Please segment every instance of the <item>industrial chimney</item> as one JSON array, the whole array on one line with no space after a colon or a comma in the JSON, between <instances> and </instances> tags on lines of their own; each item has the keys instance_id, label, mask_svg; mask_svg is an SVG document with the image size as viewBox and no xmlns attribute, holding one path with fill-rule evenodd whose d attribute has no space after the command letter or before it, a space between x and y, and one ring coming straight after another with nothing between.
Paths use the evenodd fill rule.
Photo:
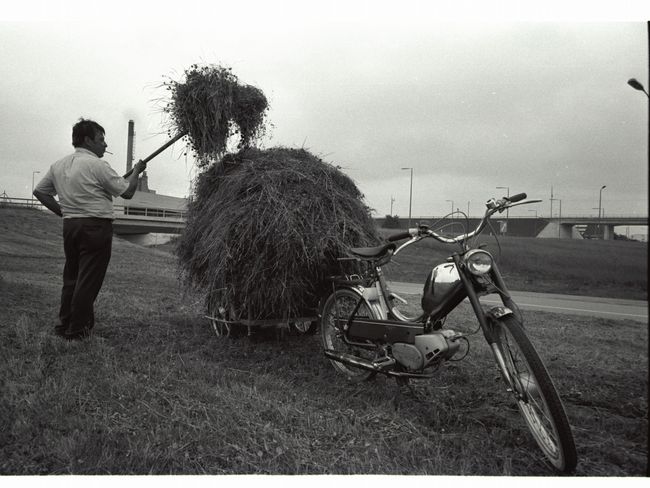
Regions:
<instances>
[{"instance_id":1,"label":"industrial chimney","mask_svg":"<svg viewBox=\"0 0 650 488\"><path fill-rule=\"evenodd\" d=\"M134 121L129 119L128 126L128 134L127 153L126 170L127 172L131 171L133 166L134 152L134 139L135 135L134 128Z\"/></svg>"}]
</instances>

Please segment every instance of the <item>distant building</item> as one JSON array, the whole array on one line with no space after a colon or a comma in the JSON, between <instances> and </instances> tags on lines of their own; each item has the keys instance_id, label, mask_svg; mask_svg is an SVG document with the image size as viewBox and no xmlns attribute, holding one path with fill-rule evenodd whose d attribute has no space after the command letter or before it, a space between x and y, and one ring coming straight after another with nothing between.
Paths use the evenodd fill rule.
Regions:
<instances>
[{"instance_id":1,"label":"distant building","mask_svg":"<svg viewBox=\"0 0 650 488\"><path fill-rule=\"evenodd\" d=\"M146 170L141 174L141 175L138 181L137 187L137 191L140 191L150 193L154 193L155 195L156 191L148 188L148 178Z\"/></svg>"}]
</instances>

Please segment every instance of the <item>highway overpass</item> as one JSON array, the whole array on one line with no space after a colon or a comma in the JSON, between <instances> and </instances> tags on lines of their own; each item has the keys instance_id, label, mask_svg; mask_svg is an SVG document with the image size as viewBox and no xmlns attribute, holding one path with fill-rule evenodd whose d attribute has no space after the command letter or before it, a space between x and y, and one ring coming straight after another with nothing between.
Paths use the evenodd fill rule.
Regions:
<instances>
[{"instance_id":1,"label":"highway overpass","mask_svg":"<svg viewBox=\"0 0 650 488\"><path fill-rule=\"evenodd\" d=\"M488 226L483 233L487 235L493 234L523 237L556 238L569 238L580 239L585 238L610 239L614 238L614 228L622 226L648 226L648 216L608 216L600 219L596 216L580 216L570 215L562 218L522 217L511 216L508 220L505 215L496 215L491 218L492 230ZM466 231L464 229L473 230L478 224L481 219L474 217L468 219L460 218L444 218L432 216L411 217L411 225L415 226L419 222L432 226L436 229L444 228L445 232L451 235L456 235ZM408 218L399 217L399 228L404 229L408 227ZM384 227L385 218L376 218L377 225Z\"/></svg>"}]
</instances>

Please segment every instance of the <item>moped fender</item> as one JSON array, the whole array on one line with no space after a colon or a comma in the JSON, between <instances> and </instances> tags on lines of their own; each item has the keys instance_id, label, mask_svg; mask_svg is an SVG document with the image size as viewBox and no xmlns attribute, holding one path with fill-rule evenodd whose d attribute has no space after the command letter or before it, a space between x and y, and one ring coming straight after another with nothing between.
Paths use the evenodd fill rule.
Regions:
<instances>
[{"instance_id":1,"label":"moped fender","mask_svg":"<svg viewBox=\"0 0 650 488\"><path fill-rule=\"evenodd\" d=\"M330 295L331 291L329 291L322 295L319 300L318 306L318 310L319 318L322 314L323 308L326 302ZM359 297L363 297L365 288L360 285L352 285L347 288L359 294ZM370 307L368 300L364 299L365 305Z\"/></svg>"},{"instance_id":2,"label":"moped fender","mask_svg":"<svg viewBox=\"0 0 650 488\"><path fill-rule=\"evenodd\" d=\"M487 315L494 319L499 319L502 317L509 315L513 315L513 311L510 309L506 307L502 306L496 306L492 308L487 312Z\"/></svg>"}]
</instances>

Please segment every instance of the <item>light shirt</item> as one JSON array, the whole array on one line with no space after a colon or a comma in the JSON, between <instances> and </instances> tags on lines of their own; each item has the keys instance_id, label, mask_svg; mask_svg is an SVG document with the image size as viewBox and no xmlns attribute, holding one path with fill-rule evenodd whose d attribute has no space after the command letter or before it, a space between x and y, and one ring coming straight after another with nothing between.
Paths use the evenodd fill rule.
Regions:
<instances>
[{"instance_id":1,"label":"light shirt","mask_svg":"<svg viewBox=\"0 0 650 488\"><path fill-rule=\"evenodd\" d=\"M58 195L63 218L85 218L92 217L114 219L112 197L117 197L126 191L129 185L127 181L116 173L107 162L99 158L92 152L84 148L76 148L75 152L52 164L45 176L34 189L53 196Z\"/></svg>"}]
</instances>

